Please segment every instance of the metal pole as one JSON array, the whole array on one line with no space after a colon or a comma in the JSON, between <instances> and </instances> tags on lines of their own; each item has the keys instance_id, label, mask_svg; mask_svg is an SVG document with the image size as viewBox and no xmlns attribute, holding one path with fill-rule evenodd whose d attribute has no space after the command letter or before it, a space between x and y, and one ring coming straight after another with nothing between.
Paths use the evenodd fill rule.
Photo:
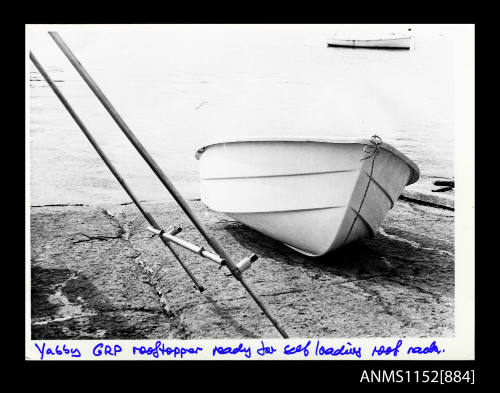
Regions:
<instances>
[{"instance_id":1,"label":"metal pole","mask_svg":"<svg viewBox=\"0 0 500 393\"><path fill-rule=\"evenodd\" d=\"M265 305L260 299L248 286L245 282L237 266L217 240L217 239L211 236L208 231L194 213L189 206L152 157L147 151L115 109L111 103L66 44L62 39L57 32L49 32L49 34L57 44L61 50L97 97L125 135L150 167L162 183L167 189L182 209L215 252L224 259L229 270L236 279L240 281L245 288L264 313L284 338L288 338L287 334L279 324L276 319L274 319Z\"/></svg>"},{"instance_id":2,"label":"metal pole","mask_svg":"<svg viewBox=\"0 0 500 393\"><path fill-rule=\"evenodd\" d=\"M172 242L188 250L212 261L220 265L225 265L226 261L221 258L217 255L207 251L203 247L197 246L175 236L175 234L170 233L166 233L150 226L145 229L151 232Z\"/></svg>"},{"instance_id":3,"label":"metal pole","mask_svg":"<svg viewBox=\"0 0 500 393\"><path fill-rule=\"evenodd\" d=\"M157 222L150 213L146 211L117 170L111 162L87 128L58 88L30 50L30 59L52 89L61 102L75 121L89 141L103 161L126 192L149 223L152 226L156 228L161 229ZM163 243L168 247L174 256L181 265L192 280L199 291L203 292L204 288L189 269L182 261L176 252L163 237L161 238Z\"/></svg>"}]
</instances>

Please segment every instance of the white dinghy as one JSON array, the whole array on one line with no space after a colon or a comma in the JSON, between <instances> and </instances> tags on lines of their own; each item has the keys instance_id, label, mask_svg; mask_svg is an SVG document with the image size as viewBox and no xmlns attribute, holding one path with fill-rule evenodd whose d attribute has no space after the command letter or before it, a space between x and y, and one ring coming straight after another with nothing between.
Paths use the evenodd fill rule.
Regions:
<instances>
[{"instance_id":1,"label":"white dinghy","mask_svg":"<svg viewBox=\"0 0 500 393\"><path fill-rule=\"evenodd\" d=\"M399 49L410 49L412 37L409 33L398 34L394 33L392 34L386 34L374 36L351 36L351 37L336 35L327 42L328 47L340 47L363 48Z\"/></svg>"},{"instance_id":2,"label":"white dinghy","mask_svg":"<svg viewBox=\"0 0 500 393\"><path fill-rule=\"evenodd\" d=\"M200 162L201 199L211 209L225 214L268 236L278 240L297 251L310 256L320 256L354 240L375 235L388 210L393 207L405 186L415 182L419 176L419 169L410 159L396 149L374 136L371 140L347 140L315 138L266 138L233 140L206 145L197 151L196 157Z\"/></svg>"}]
</instances>

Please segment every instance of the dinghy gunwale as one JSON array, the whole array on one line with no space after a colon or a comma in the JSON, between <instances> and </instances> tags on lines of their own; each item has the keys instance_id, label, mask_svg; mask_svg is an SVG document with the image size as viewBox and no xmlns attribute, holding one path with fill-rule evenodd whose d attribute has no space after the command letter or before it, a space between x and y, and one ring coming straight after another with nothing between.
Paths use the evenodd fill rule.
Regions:
<instances>
[{"instance_id":1,"label":"dinghy gunwale","mask_svg":"<svg viewBox=\"0 0 500 393\"><path fill-rule=\"evenodd\" d=\"M413 36L406 36L404 37L397 37L377 38L340 38L334 37L329 40L332 41L343 41L350 42L354 41L359 42L364 42L381 41L385 41L406 40L411 40Z\"/></svg>"},{"instance_id":2,"label":"dinghy gunwale","mask_svg":"<svg viewBox=\"0 0 500 393\"><path fill-rule=\"evenodd\" d=\"M199 160L202 154L209 148L218 145L237 143L256 142L286 142L299 143L304 142L321 143L344 144L352 144L369 145L373 143L368 139L360 138L343 138L321 137L309 137L305 136L289 137L247 137L218 140L205 145L197 149L194 157ZM406 185L414 184L420 177L420 171L417 165L412 160L399 150L383 141L379 147L393 154L404 162L410 169L410 175Z\"/></svg>"}]
</instances>

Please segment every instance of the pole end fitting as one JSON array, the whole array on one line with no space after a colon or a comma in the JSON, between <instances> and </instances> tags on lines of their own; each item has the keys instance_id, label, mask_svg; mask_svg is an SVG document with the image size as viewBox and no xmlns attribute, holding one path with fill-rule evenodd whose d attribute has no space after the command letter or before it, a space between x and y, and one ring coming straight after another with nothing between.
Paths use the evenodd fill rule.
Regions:
<instances>
[{"instance_id":1,"label":"pole end fitting","mask_svg":"<svg viewBox=\"0 0 500 393\"><path fill-rule=\"evenodd\" d=\"M167 230L166 232L171 235L174 236L183 230L182 229L182 228L178 226L170 226Z\"/></svg>"},{"instance_id":2,"label":"pole end fitting","mask_svg":"<svg viewBox=\"0 0 500 393\"><path fill-rule=\"evenodd\" d=\"M255 254L251 254L251 255L242 259L237 265L238 270L242 273L250 268L253 262L255 262L258 258L259 257Z\"/></svg>"},{"instance_id":3,"label":"pole end fitting","mask_svg":"<svg viewBox=\"0 0 500 393\"><path fill-rule=\"evenodd\" d=\"M220 263L219 270L223 268L222 267L226 266L227 264L226 260L224 259L222 259Z\"/></svg>"}]
</instances>

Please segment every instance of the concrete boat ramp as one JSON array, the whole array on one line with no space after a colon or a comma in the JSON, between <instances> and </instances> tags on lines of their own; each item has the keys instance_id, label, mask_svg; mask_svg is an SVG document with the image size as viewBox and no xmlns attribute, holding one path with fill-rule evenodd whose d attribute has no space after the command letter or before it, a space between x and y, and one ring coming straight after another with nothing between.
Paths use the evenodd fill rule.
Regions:
<instances>
[{"instance_id":1,"label":"concrete boat ramp","mask_svg":"<svg viewBox=\"0 0 500 393\"><path fill-rule=\"evenodd\" d=\"M237 281L214 263L174 246L207 290L200 293L166 247L144 227L148 225L133 204L107 206L43 206L31 208L31 289L32 339L141 339L262 338L281 337ZM199 201L188 201L202 221L237 261L253 252L260 257L245 274L247 280L261 296L291 337L428 337L454 335L454 214L453 210L419 204L404 198L391 210L374 238L356 242L322 258L306 257L224 215L209 210ZM146 206L165 228L173 224L183 227L179 237L199 245L206 244L175 203L146 203Z\"/></svg>"}]
</instances>

